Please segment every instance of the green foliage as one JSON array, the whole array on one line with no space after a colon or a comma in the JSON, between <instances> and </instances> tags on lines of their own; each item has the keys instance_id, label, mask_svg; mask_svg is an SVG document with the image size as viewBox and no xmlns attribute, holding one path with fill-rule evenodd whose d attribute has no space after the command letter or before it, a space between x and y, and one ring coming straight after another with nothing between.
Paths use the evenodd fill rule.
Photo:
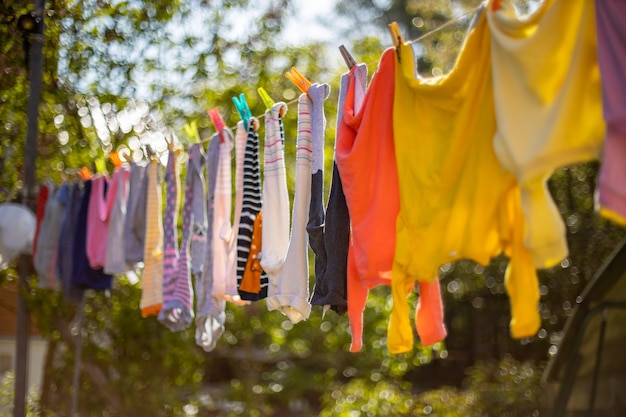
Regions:
<instances>
[{"instance_id":1,"label":"green foliage","mask_svg":"<svg viewBox=\"0 0 626 417\"><path fill-rule=\"evenodd\" d=\"M13 405L15 376L12 372L8 372L3 375L0 375L0 415L5 416L9 416L13 414ZM34 390L30 390L27 394L26 403L26 417L35 417L40 415L39 412L38 395Z\"/></svg>"},{"instance_id":2,"label":"green foliage","mask_svg":"<svg viewBox=\"0 0 626 417\"><path fill-rule=\"evenodd\" d=\"M408 382L395 379L375 380L356 377L345 384L338 384L322 396L322 409L320 416L352 417L357 416L426 416L449 417L518 417L539 416L540 386L540 368L528 362L518 362L508 356L498 363L479 363L469 369L462 388L444 387L439 389L417 393Z\"/></svg>"}]
</instances>

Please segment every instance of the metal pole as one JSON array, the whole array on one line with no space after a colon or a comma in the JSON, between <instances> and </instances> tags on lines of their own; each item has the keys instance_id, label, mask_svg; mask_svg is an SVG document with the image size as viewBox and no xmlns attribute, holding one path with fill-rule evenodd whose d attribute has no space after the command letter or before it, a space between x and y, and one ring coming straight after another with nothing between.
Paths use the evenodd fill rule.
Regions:
<instances>
[{"instance_id":1,"label":"metal pole","mask_svg":"<svg viewBox=\"0 0 626 417\"><path fill-rule=\"evenodd\" d=\"M85 292L82 291L78 314L76 326L77 326L78 330L76 341L76 346L74 367L73 380L73 387L71 407L70 417L74 417L78 415L78 396L80 389L80 371L82 359L83 333L84 312L85 302Z\"/></svg>"},{"instance_id":2,"label":"metal pole","mask_svg":"<svg viewBox=\"0 0 626 417\"><path fill-rule=\"evenodd\" d=\"M594 414L595 404L599 379L600 369L603 351L603 348L606 330L607 322L608 310L606 307L603 311L598 343L597 348L595 365L593 374L592 385L589 401L588 417L593 417Z\"/></svg>"},{"instance_id":3,"label":"metal pole","mask_svg":"<svg viewBox=\"0 0 626 417\"><path fill-rule=\"evenodd\" d=\"M27 131L25 149L24 174L24 186L23 203L27 204L32 201L35 187L38 129L38 117L41 92L43 66L44 16L45 0L35 0L35 17L40 19L37 29L31 36L30 55L30 89L27 114ZM15 385L14 390L14 404L13 417L26 417L26 398L28 363L29 337L29 314L26 303L22 296L23 292L27 290L29 272L31 268L29 256L21 256L19 263L18 299L17 310L16 351Z\"/></svg>"}]
</instances>

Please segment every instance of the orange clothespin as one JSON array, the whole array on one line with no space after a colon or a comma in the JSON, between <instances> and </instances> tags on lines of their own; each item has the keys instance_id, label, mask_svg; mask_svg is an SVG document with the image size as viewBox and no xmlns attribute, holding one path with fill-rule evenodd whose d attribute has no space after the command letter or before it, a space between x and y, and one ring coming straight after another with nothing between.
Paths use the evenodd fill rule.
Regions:
<instances>
[{"instance_id":1,"label":"orange clothespin","mask_svg":"<svg viewBox=\"0 0 626 417\"><path fill-rule=\"evenodd\" d=\"M213 109L208 110L208 114L211 118L213 124L219 136L221 144L222 143L224 142L223 134L223 130L226 126L224 121L217 108L213 108Z\"/></svg>"},{"instance_id":2,"label":"orange clothespin","mask_svg":"<svg viewBox=\"0 0 626 417\"><path fill-rule=\"evenodd\" d=\"M294 67L292 67L290 72L284 73L286 77L293 83L304 93L308 95L308 91L312 83L301 73Z\"/></svg>"},{"instance_id":3,"label":"orange clothespin","mask_svg":"<svg viewBox=\"0 0 626 417\"><path fill-rule=\"evenodd\" d=\"M352 69L357 63L356 62L349 52L346 47L343 44L339 46L339 48L340 52L345 62L348 67L348 69Z\"/></svg>"},{"instance_id":4,"label":"orange clothespin","mask_svg":"<svg viewBox=\"0 0 626 417\"><path fill-rule=\"evenodd\" d=\"M122 165L122 161L121 161L119 153L116 151L114 151L109 154L109 157L115 168L116 169L120 168Z\"/></svg>"},{"instance_id":5,"label":"orange clothespin","mask_svg":"<svg viewBox=\"0 0 626 417\"><path fill-rule=\"evenodd\" d=\"M85 166L83 166L79 172L79 174L80 178L84 181L88 181L89 180L93 177L93 173Z\"/></svg>"},{"instance_id":6,"label":"orange clothespin","mask_svg":"<svg viewBox=\"0 0 626 417\"><path fill-rule=\"evenodd\" d=\"M494 12L498 11L501 7L501 0L493 0L492 3L492 11Z\"/></svg>"},{"instance_id":7,"label":"orange clothespin","mask_svg":"<svg viewBox=\"0 0 626 417\"><path fill-rule=\"evenodd\" d=\"M391 34L396 51L397 56L399 63L401 60L400 51L399 47L404 43L404 40L401 33L399 28L397 22L394 21L388 25L389 30Z\"/></svg>"}]
</instances>

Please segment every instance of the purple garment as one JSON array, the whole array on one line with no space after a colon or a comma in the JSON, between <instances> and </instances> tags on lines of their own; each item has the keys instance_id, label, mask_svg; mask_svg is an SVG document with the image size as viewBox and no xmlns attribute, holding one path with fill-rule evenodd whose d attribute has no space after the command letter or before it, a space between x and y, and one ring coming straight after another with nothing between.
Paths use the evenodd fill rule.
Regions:
<instances>
[{"instance_id":1,"label":"purple garment","mask_svg":"<svg viewBox=\"0 0 626 417\"><path fill-rule=\"evenodd\" d=\"M602 80L603 113L607 124L604 153L602 164L599 175L598 201L601 208L607 209L621 218L622 222L626 222L626 23L626 0L596 0L596 23L598 43L598 59Z\"/></svg>"},{"instance_id":2,"label":"purple garment","mask_svg":"<svg viewBox=\"0 0 626 417\"><path fill-rule=\"evenodd\" d=\"M158 317L159 321L165 325L173 331L182 330L178 328L178 323L182 318L183 311L179 309L176 301L176 265L179 257L177 229L176 225L178 214L179 175L177 171L175 152L170 150L165 174L166 190L165 212L164 219L164 230L163 275L163 304Z\"/></svg>"}]
</instances>

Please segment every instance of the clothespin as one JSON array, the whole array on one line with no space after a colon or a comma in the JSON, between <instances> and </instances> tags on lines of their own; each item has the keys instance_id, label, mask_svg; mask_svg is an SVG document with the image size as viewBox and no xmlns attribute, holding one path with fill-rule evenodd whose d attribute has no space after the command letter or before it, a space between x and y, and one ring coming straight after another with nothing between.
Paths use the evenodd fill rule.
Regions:
<instances>
[{"instance_id":1,"label":"clothespin","mask_svg":"<svg viewBox=\"0 0 626 417\"><path fill-rule=\"evenodd\" d=\"M122 157L129 163L127 164L132 164L133 162L133 160L130 153L124 152L123 154L122 152Z\"/></svg>"},{"instance_id":2,"label":"clothespin","mask_svg":"<svg viewBox=\"0 0 626 417\"><path fill-rule=\"evenodd\" d=\"M226 125L225 124L222 117L219 112L218 108L215 108L208 110L208 113L211 118L213 124L218 134L220 139L220 143L224 143L224 140L222 131Z\"/></svg>"},{"instance_id":3,"label":"clothespin","mask_svg":"<svg viewBox=\"0 0 626 417\"><path fill-rule=\"evenodd\" d=\"M399 47L404 43L404 40L397 24L397 22L393 22L388 25L388 27L392 37L399 63L401 60L400 51Z\"/></svg>"},{"instance_id":4,"label":"clothespin","mask_svg":"<svg viewBox=\"0 0 626 417\"><path fill-rule=\"evenodd\" d=\"M150 144L146 144L145 147L148 158L151 160L155 159L156 155L156 154Z\"/></svg>"},{"instance_id":5,"label":"clothespin","mask_svg":"<svg viewBox=\"0 0 626 417\"><path fill-rule=\"evenodd\" d=\"M119 153L116 151L114 151L109 154L109 157L115 168L116 169L120 168L122 166L122 162L120 158Z\"/></svg>"},{"instance_id":6,"label":"clothespin","mask_svg":"<svg viewBox=\"0 0 626 417\"><path fill-rule=\"evenodd\" d=\"M244 125L247 127L249 121L252 116L251 112L246 100L245 96L242 92L239 97L232 97L232 100L235 106L236 110L237 110Z\"/></svg>"},{"instance_id":7,"label":"clothespin","mask_svg":"<svg viewBox=\"0 0 626 417\"><path fill-rule=\"evenodd\" d=\"M273 107L275 103L274 101L265 90L263 87L259 87L257 90L261 98L265 105L267 111L268 110L269 111Z\"/></svg>"},{"instance_id":8,"label":"clothespin","mask_svg":"<svg viewBox=\"0 0 626 417\"><path fill-rule=\"evenodd\" d=\"M106 166L105 159L102 157L98 157L95 161L96 171L98 174L105 175L106 173Z\"/></svg>"},{"instance_id":9,"label":"clothespin","mask_svg":"<svg viewBox=\"0 0 626 417\"><path fill-rule=\"evenodd\" d=\"M357 64L356 62L349 52L346 47L343 44L339 46L339 50L345 62L348 67L348 69L350 69Z\"/></svg>"},{"instance_id":10,"label":"clothespin","mask_svg":"<svg viewBox=\"0 0 626 417\"><path fill-rule=\"evenodd\" d=\"M80 178L84 181L88 181L89 180L93 177L93 173L85 166L83 166L79 172L79 174Z\"/></svg>"},{"instance_id":11,"label":"clothespin","mask_svg":"<svg viewBox=\"0 0 626 417\"><path fill-rule=\"evenodd\" d=\"M492 3L492 11L494 12L498 11L501 7L501 0L493 0Z\"/></svg>"},{"instance_id":12,"label":"clothespin","mask_svg":"<svg viewBox=\"0 0 626 417\"><path fill-rule=\"evenodd\" d=\"M304 93L308 95L308 91L312 83L301 73L294 67L292 67L290 72L285 73L285 76L293 83Z\"/></svg>"},{"instance_id":13,"label":"clothespin","mask_svg":"<svg viewBox=\"0 0 626 417\"><path fill-rule=\"evenodd\" d=\"M175 142L173 134L171 130L172 129L170 129L164 138L168 146L168 150L170 151L174 151L175 149Z\"/></svg>"},{"instance_id":14,"label":"clothespin","mask_svg":"<svg viewBox=\"0 0 626 417\"><path fill-rule=\"evenodd\" d=\"M191 142L191 143L200 142L200 139L197 127L197 124L195 120L190 123L185 124L183 128L186 134L189 138Z\"/></svg>"}]
</instances>

